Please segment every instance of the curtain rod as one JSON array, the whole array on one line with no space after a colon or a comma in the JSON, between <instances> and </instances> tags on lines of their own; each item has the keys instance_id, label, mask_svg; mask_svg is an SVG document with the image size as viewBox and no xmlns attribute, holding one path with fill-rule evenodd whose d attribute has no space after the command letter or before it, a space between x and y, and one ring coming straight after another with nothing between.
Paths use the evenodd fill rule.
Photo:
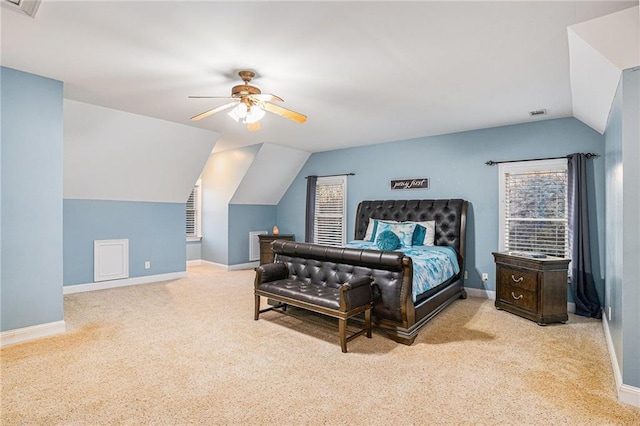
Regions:
<instances>
[{"instance_id":1,"label":"curtain rod","mask_svg":"<svg viewBox=\"0 0 640 426\"><path fill-rule=\"evenodd\" d=\"M310 177L326 177L345 176L353 176L356 174L354 173L342 173L340 174L327 175L319 176L314 175L306 176L305 179L307 179Z\"/></svg>"},{"instance_id":2,"label":"curtain rod","mask_svg":"<svg viewBox=\"0 0 640 426\"><path fill-rule=\"evenodd\" d=\"M568 156L560 157L537 158L532 159L516 160L498 161L494 161L490 160L485 163L486 165L493 166L497 164L505 163L520 162L535 161L548 160L561 159L570 157L572 155L566 155ZM586 153L585 155L587 159L589 159L599 157L599 155L594 153Z\"/></svg>"}]
</instances>

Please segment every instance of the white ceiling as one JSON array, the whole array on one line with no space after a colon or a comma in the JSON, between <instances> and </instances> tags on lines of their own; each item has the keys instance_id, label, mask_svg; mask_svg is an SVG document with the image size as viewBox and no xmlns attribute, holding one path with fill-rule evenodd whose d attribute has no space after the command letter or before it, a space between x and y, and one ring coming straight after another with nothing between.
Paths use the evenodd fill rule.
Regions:
<instances>
[{"instance_id":1,"label":"white ceiling","mask_svg":"<svg viewBox=\"0 0 640 426\"><path fill-rule=\"evenodd\" d=\"M43 0L34 19L1 7L1 65L63 81L66 98L212 130L220 134L215 152L265 142L311 152L526 122L530 110L545 108L549 118L572 116L567 26L638 5L638 1L498 2L299 2L65 1ZM235 73L244 68L254 69L260 76L252 82L266 93L273 93L285 99L283 106L306 114L309 121L303 125L268 113L259 132L252 133L222 112L193 124L188 118L227 101L188 99L189 95L228 95L232 86L240 82Z\"/></svg>"}]
</instances>

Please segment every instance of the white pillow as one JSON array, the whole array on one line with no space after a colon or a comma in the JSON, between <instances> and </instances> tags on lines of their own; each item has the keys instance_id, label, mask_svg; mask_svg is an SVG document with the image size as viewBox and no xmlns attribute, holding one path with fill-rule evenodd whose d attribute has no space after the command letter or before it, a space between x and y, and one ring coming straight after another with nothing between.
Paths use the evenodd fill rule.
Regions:
<instances>
[{"instance_id":1,"label":"white pillow","mask_svg":"<svg viewBox=\"0 0 640 426\"><path fill-rule=\"evenodd\" d=\"M377 229L379 223L398 223L394 221L393 221L374 219L370 218L366 232L364 237L363 240L366 241L374 242L377 235L378 234Z\"/></svg>"},{"instance_id":2,"label":"white pillow","mask_svg":"<svg viewBox=\"0 0 640 426\"><path fill-rule=\"evenodd\" d=\"M368 225L365 235L363 239L365 241L373 241L374 233L377 226L376 221L378 220L374 219L370 219Z\"/></svg>"}]
</instances>

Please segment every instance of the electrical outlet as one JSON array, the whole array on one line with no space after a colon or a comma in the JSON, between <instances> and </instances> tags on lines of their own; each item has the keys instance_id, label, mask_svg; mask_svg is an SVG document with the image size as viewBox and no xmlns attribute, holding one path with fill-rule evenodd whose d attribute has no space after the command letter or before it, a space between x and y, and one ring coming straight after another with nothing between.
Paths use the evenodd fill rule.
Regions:
<instances>
[{"instance_id":1,"label":"electrical outlet","mask_svg":"<svg viewBox=\"0 0 640 426\"><path fill-rule=\"evenodd\" d=\"M487 281L489 280L489 276L488 273L482 273L482 281L486 282Z\"/></svg>"},{"instance_id":2,"label":"electrical outlet","mask_svg":"<svg viewBox=\"0 0 640 426\"><path fill-rule=\"evenodd\" d=\"M609 306L608 309L608 320L611 321L612 317L611 310L611 306Z\"/></svg>"},{"instance_id":3,"label":"electrical outlet","mask_svg":"<svg viewBox=\"0 0 640 426\"><path fill-rule=\"evenodd\" d=\"M465 270L464 273L464 278L465 280L468 279L468 271Z\"/></svg>"},{"instance_id":4,"label":"electrical outlet","mask_svg":"<svg viewBox=\"0 0 640 426\"><path fill-rule=\"evenodd\" d=\"M145 264L144 265L145 269L150 269L151 265L150 261L145 261Z\"/></svg>"}]
</instances>

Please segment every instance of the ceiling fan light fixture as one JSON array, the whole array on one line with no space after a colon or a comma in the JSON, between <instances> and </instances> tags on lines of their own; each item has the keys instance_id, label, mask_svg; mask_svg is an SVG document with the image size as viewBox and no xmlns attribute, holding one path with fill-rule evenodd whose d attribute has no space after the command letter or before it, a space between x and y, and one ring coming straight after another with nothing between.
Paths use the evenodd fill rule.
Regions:
<instances>
[{"instance_id":1,"label":"ceiling fan light fixture","mask_svg":"<svg viewBox=\"0 0 640 426\"><path fill-rule=\"evenodd\" d=\"M245 103L241 102L228 113L228 115L232 118L237 122L242 121L243 121L247 115L248 111L247 105Z\"/></svg>"},{"instance_id":2,"label":"ceiling fan light fixture","mask_svg":"<svg viewBox=\"0 0 640 426\"><path fill-rule=\"evenodd\" d=\"M249 109L245 118L243 122L246 124L256 123L257 122L263 118L265 114L265 111L261 108L255 105L252 106L254 107L249 108Z\"/></svg>"}]
</instances>

